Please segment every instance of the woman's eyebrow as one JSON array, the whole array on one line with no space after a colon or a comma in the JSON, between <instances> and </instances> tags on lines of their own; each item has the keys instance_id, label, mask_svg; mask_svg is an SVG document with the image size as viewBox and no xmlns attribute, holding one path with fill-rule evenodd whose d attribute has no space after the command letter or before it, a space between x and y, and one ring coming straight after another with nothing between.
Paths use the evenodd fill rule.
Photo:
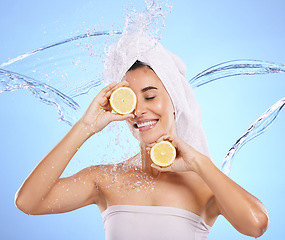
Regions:
<instances>
[{"instance_id":1,"label":"woman's eyebrow","mask_svg":"<svg viewBox=\"0 0 285 240\"><path fill-rule=\"evenodd\" d=\"M156 90L159 89L153 86L149 86L144 88L140 91L143 92L145 92L149 90L154 89Z\"/></svg>"}]
</instances>

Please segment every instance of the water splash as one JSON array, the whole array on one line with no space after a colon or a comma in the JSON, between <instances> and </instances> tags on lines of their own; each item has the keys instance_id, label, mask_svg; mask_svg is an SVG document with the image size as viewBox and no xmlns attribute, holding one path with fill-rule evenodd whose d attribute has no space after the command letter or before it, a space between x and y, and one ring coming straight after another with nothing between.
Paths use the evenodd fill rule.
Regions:
<instances>
[{"instance_id":1,"label":"water splash","mask_svg":"<svg viewBox=\"0 0 285 240\"><path fill-rule=\"evenodd\" d=\"M281 73L285 73L285 65L266 61L256 60L233 60L218 64L207 69L198 74L189 81L189 82L193 88L199 87L211 82L224 78L241 75L257 75L262 74ZM241 148L248 142L254 138L265 132L274 122L280 113L281 110L285 103L285 98L283 98L272 106L253 123L250 127L236 142L231 148L226 155L223 161L221 169L227 175L229 175L232 164L234 157Z\"/></svg>"},{"instance_id":2,"label":"water splash","mask_svg":"<svg viewBox=\"0 0 285 240\"><path fill-rule=\"evenodd\" d=\"M231 148L224 158L222 165L222 171L227 175L229 175L234 157L241 148L243 146L254 138L265 132L274 122L280 113L285 104L285 98L282 98L272 106L255 121L248 129L236 142Z\"/></svg>"},{"instance_id":3,"label":"water splash","mask_svg":"<svg viewBox=\"0 0 285 240\"><path fill-rule=\"evenodd\" d=\"M128 198L133 191L137 192L144 191L151 192L155 190L156 184L153 177L148 173L144 172L142 169L142 161L140 153L123 162L112 164L104 165L103 170L103 177L98 178L98 182L103 182L103 187L108 191L109 189L116 192L120 193L124 192L124 194L120 194L120 198ZM106 181L101 179L108 179L110 180L106 185Z\"/></svg>"},{"instance_id":4,"label":"water splash","mask_svg":"<svg viewBox=\"0 0 285 240\"><path fill-rule=\"evenodd\" d=\"M145 0L146 8L143 12L137 12L135 8L129 11L129 13L126 18L124 28L122 34L125 35L129 35L135 32L147 33L153 39L160 40L162 32L165 26L164 21L167 14L171 10L172 6L168 4L161 4L157 1L153 0Z\"/></svg>"},{"instance_id":5,"label":"water splash","mask_svg":"<svg viewBox=\"0 0 285 240\"><path fill-rule=\"evenodd\" d=\"M205 70L198 74L189 81L190 85L194 88L199 87L210 82L220 79L234 76L243 75L257 75L262 74L281 73L285 73L285 65L272 62L257 60L232 60L215 65Z\"/></svg>"},{"instance_id":6,"label":"water splash","mask_svg":"<svg viewBox=\"0 0 285 240\"><path fill-rule=\"evenodd\" d=\"M139 55L143 52L148 51L151 47L155 47L161 38L161 33L164 28L164 23L166 12L163 8L161 4L156 1L146 1L147 6L146 10L140 13L136 12L136 10L131 11L127 17L124 29L120 38L117 42L112 45L110 45L106 52L106 56L104 62L104 70L103 74L106 84L120 81L124 76L129 67L136 61ZM145 44L146 41L149 44Z\"/></svg>"},{"instance_id":7,"label":"water splash","mask_svg":"<svg viewBox=\"0 0 285 240\"><path fill-rule=\"evenodd\" d=\"M47 84L33 77L11 71L0 69L0 93L4 91L12 91L18 89L28 89L36 97L41 101L47 104L55 106L58 110L60 120L64 121L70 125L74 123L74 114L79 108L79 104L74 99L89 92L93 88L99 86L102 82L102 78L98 77L93 78L81 83L70 90L61 91L56 87L51 84ZM26 53L1 64L0 68L7 67L17 62L22 63L22 61L28 57L58 46L64 46L68 43L86 38L102 36L113 36L122 34L124 32L134 31L139 28L149 32L152 37L159 41L161 36L161 32L164 27L164 20L166 11L163 10L162 5L159 5L157 1L152 1L148 0L146 3L147 7L141 14L133 10L127 17L123 31L89 31L84 34L75 36L56 43L45 46ZM255 60L234 60L219 64L209 68L198 74L188 82L195 88L216 80L233 76L242 75L251 75L277 73L285 73L285 65L265 61ZM222 170L228 174L234 157L240 148L246 143L259 135L268 129L273 123L279 114L284 104L284 99L281 100L275 104L258 119L234 145L227 154L222 166ZM74 66L81 60L75 61Z\"/></svg>"},{"instance_id":8,"label":"water splash","mask_svg":"<svg viewBox=\"0 0 285 240\"><path fill-rule=\"evenodd\" d=\"M78 97L85 94L88 94L90 91L92 89L99 86L103 81L102 78L98 78L89 81L80 86L79 86L75 89L73 89L66 94L72 98Z\"/></svg>"},{"instance_id":9,"label":"water splash","mask_svg":"<svg viewBox=\"0 0 285 240\"><path fill-rule=\"evenodd\" d=\"M70 113L69 115L70 110L75 112L80 106L72 99L56 89L48 85L36 80L23 75L2 69L0 69L0 75L1 79L0 84L0 93L6 91L11 91L19 89L27 89L38 99L42 102L56 107L60 116L58 119L64 121L70 125L74 114ZM63 113L65 113L65 118L63 114Z\"/></svg>"},{"instance_id":10,"label":"water splash","mask_svg":"<svg viewBox=\"0 0 285 240\"><path fill-rule=\"evenodd\" d=\"M75 46L81 48L81 52L76 52L72 62L73 65L62 62L66 60L71 59L71 55L63 56L63 53L67 54L74 51L71 46L67 49L68 44L84 39L89 39L96 37L96 39L101 36L108 36L113 39L117 36L122 34L122 31L95 31L93 30L81 35L77 35L55 43L44 46L21 55L1 64L0 68L15 67L16 62L20 63L21 70L7 69L2 69L0 73L0 92L21 89L28 89L41 101L45 103L56 107L59 114L59 120L67 123L72 126L78 117L78 110L81 104L77 103L74 99L90 92L91 89L99 86L102 82L102 78L99 69L94 74L94 66L102 65L103 61L104 47L96 42L97 47L100 47L99 53L90 52L85 59L85 66L78 66L83 63L82 51L92 49L93 45L89 43L79 43ZM162 11L162 5L159 5L157 1L148 1L146 3L146 9L140 14L134 9L128 13L124 27L124 31L133 31L138 27L145 25L143 29L150 32L154 29L159 29L162 31L164 23L165 12ZM48 49L52 49L61 46L57 63L55 55L44 56L43 61L39 62L40 58L39 53L46 53ZM30 62L26 68L23 64L23 60L29 57ZM91 57L95 57L97 62L90 62ZM33 55L38 57L36 59L30 58ZM160 36L158 32L156 32L156 36ZM66 65L73 67L68 69ZM86 73L87 68L90 74ZM53 60L51 65L49 60Z\"/></svg>"},{"instance_id":11,"label":"water splash","mask_svg":"<svg viewBox=\"0 0 285 240\"><path fill-rule=\"evenodd\" d=\"M47 75L48 70L46 68L48 64L47 60L42 63L38 64L32 72L40 71L39 68L43 65L45 69L43 71L47 77L46 80L39 80L26 74L21 74L16 72L3 69L0 68L0 92L17 90L22 89L27 89L40 101L53 106L57 109L59 116L58 120L63 121L70 125L72 125L78 118L78 110L80 109L80 105L74 99L74 98L88 93L93 88L99 86L102 82L102 78L98 77L94 77L90 79L85 80L81 79L76 81L73 80L83 76L84 69L78 72L78 77L75 72L72 72L73 79L71 79L67 84L66 81L62 81L64 77L68 76L67 72L58 74L60 76L54 75L54 81L49 80L51 77ZM121 31L88 31L87 33L75 36L34 50L5 62L0 65L2 67L7 67L14 64L18 61L23 60L33 55L36 55L49 49L60 46L64 46L68 44L82 39L95 37L120 35ZM59 63L55 62L52 68L58 68ZM72 67L75 68L77 64L76 62L72 62ZM77 53L80 61L80 53ZM55 58L49 56L49 60ZM31 63L35 64L33 58ZM81 48L82 43L78 44ZM91 57L91 53L87 55ZM62 62L61 58L58 62ZM71 86L69 90L67 86ZM35 77L40 78L40 75ZM82 48L80 52L83 52ZM60 52L66 52L65 50Z\"/></svg>"},{"instance_id":12,"label":"water splash","mask_svg":"<svg viewBox=\"0 0 285 240\"><path fill-rule=\"evenodd\" d=\"M2 68L16 62L20 60L22 60L30 56L45 50L64 44L75 41L81 39L92 37L95 37L107 35L114 35L121 34L121 32L119 31L90 31L87 33L79 35L70 38L64 39L66 40L61 41L45 46L39 48L26 53L9 60L10 61L5 62L0 65L0 68Z\"/></svg>"}]
</instances>

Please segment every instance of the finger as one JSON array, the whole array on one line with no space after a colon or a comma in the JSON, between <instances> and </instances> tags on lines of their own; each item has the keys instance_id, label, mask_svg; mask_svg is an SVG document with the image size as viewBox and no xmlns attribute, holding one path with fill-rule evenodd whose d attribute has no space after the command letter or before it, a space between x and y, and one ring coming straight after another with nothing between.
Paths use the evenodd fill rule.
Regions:
<instances>
[{"instance_id":1,"label":"finger","mask_svg":"<svg viewBox=\"0 0 285 240\"><path fill-rule=\"evenodd\" d=\"M101 93L105 95L105 94L115 87L118 83L116 82L114 82L110 84L103 88L100 92Z\"/></svg>"},{"instance_id":2,"label":"finger","mask_svg":"<svg viewBox=\"0 0 285 240\"><path fill-rule=\"evenodd\" d=\"M151 164L151 167L158 170L158 171L163 172L173 172L172 168L170 167L172 166L166 167L161 167L155 164Z\"/></svg>"},{"instance_id":3,"label":"finger","mask_svg":"<svg viewBox=\"0 0 285 240\"><path fill-rule=\"evenodd\" d=\"M146 149L149 154L151 149L151 148L158 143L162 141L166 140L171 142L172 140L171 136L169 135L165 135L161 137L155 142L147 145Z\"/></svg>"},{"instance_id":4,"label":"finger","mask_svg":"<svg viewBox=\"0 0 285 240\"><path fill-rule=\"evenodd\" d=\"M176 138L177 139L172 139L171 142L175 148L178 148L179 142L180 141Z\"/></svg>"},{"instance_id":5,"label":"finger","mask_svg":"<svg viewBox=\"0 0 285 240\"><path fill-rule=\"evenodd\" d=\"M108 99L114 90L122 86L127 86L130 84L126 81L120 81L122 82L117 83L119 82L114 82L108 85L101 90L97 96L100 97L106 97ZM96 101L94 97L93 101ZM106 100L105 98L104 101Z\"/></svg>"},{"instance_id":6,"label":"finger","mask_svg":"<svg viewBox=\"0 0 285 240\"><path fill-rule=\"evenodd\" d=\"M105 96L108 98L111 96L112 92L121 87L125 86L129 86L129 83L126 81L122 81L118 83L115 83L114 87L113 84L110 89L107 89L109 90L105 92Z\"/></svg>"},{"instance_id":7,"label":"finger","mask_svg":"<svg viewBox=\"0 0 285 240\"><path fill-rule=\"evenodd\" d=\"M169 135L166 135L162 136L156 141L157 143L163 141L168 141L172 142L173 140L173 138Z\"/></svg>"},{"instance_id":8,"label":"finger","mask_svg":"<svg viewBox=\"0 0 285 240\"><path fill-rule=\"evenodd\" d=\"M147 148L149 148L151 149L156 143L155 141L154 143L149 144L148 143Z\"/></svg>"},{"instance_id":9,"label":"finger","mask_svg":"<svg viewBox=\"0 0 285 240\"><path fill-rule=\"evenodd\" d=\"M103 106L107 106L109 103L109 99L113 92L120 87L125 86L129 85L127 84L129 83L125 81L123 82L117 83L113 83L109 85L105 88L98 94L101 98L99 100L100 105Z\"/></svg>"},{"instance_id":10,"label":"finger","mask_svg":"<svg viewBox=\"0 0 285 240\"><path fill-rule=\"evenodd\" d=\"M102 89L98 94L92 101L90 105L91 108L94 108L94 104L95 106L97 102L102 106L104 106L108 100L109 99L104 98L104 97L106 94L107 93L115 86L116 86L117 83L113 82L115 83L112 83Z\"/></svg>"},{"instance_id":11,"label":"finger","mask_svg":"<svg viewBox=\"0 0 285 240\"><path fill-rule=\"evenodd\" d=\"M122 86L129 86L129 82L125 81L127 80L123 80L117 85Z\"/></svg>"},{"instance_id":12,"label":"finger","mask_svg":"<svg viewBox=\"0 0 285 240\"><path fill-rule=\"evenodd\" d=\"M110 84L105 87L100 91L98 95L101 97L109 97L111 94L120 83L121 85L120 81L118 84L118 82L114 82Z\"/></svg>"},{"instance_id":13,"label":"finger","mask_svg":"<svg viewBox=\"0 0 285 240\"><path fill-rule=\"evenodd\" d=\"M132 114L127 114L123 115L117 114L113 114L113 121L121 121L126 120L130 118L134 118L135 116Z\"/></svg>"}]
</instances>

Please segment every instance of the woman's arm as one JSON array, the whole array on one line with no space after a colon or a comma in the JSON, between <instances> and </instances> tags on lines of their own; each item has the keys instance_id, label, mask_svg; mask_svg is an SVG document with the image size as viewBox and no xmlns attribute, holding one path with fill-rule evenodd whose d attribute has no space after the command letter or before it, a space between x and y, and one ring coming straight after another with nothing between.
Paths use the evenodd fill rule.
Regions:
<instances>
[{"instance_id":1,"label":"woman's arm","mask_svg":"<svg viewBox=\"0 0 285 240\"><path fill-rule=\"evenodd\" d=\"M267 229L269 221L266 208L264 206L259 200L242 188L219 170L212 162L209 158L197 151L179 138L167 136L164 136L157 141L166 140L171 141L176 148L178 153L176 159L172 165L166 168L161 168L155 165L151 165L160 171L170 171L174 172L189 171L194 171L200 176L209 187L213 193L221 214L240 232L246 235L257 237L261 236Z\"/></svg>"},{"instance_id":2,"label":"woman's arm","mask_svg":"<svg viewBox=\"0 0 285 240\"><path fill-rule=\"evenodd\" d=\"M53 206L57 201L61 206L70 205L69 201L74 201L74 198L67 199L62 196L67 195L66 186L72 186L73 188L72 177L64 179L59 179L62 173L76 152L87 139L89 137L85 128L81 122L77 122L67 134L47 155L35 168L25 181L17 193L15 201L17 207L24 212L28 214L37 214L58 213ZM81 189L81 198L85 198L85 201L80 201L82 205L90 203L90 198L92 195L92 191L85 191ZM89 181L85 181L89 187L92 183L89 178ZM86 193L82 196L82 192ZM57 210L61 211L64 209L59 209Z\"/></svg>"},{"instance_id":3,"label":"woman's arm","mask_svg":"<svg viewBox=\"0 0 285 240\"><path fill-rule=\"evenodd\" d=\"M255 197L249 193L237 184L224 174L214 165L210 159L203 155L200 155L196 162L197 166L196 171L202 179L203 179L213 192L220 211L223 216L240 232L246 235L254 237L258 237L262 235L266 230L269 224L269 220L265 206Z\"/></svg>"},{"instance_id":4,"label":"woman's arm","mask_svg":"<svg viewBox=\"0 0 285 240\"><path fill-rule=\"evenodd\" d=\"M112 113L109 103L109 98L112 92L117 88L128 84L125 81L118 84L111 84L103 89L95 98L79 122L75 124L67 134L43 159L36 167L28 177L18 191L15 198L16 205L19 209L28 214L44 214L65 212L73 210L92 203L97 203L101 197L97 187L96 179L97 167L87 168L73 176L60 179L61 175L70 161L77 151L88 138L94 134L99 132L112 121L125 120L133 115L127 115L123 116Z\"/></svg>"}]
</instances>

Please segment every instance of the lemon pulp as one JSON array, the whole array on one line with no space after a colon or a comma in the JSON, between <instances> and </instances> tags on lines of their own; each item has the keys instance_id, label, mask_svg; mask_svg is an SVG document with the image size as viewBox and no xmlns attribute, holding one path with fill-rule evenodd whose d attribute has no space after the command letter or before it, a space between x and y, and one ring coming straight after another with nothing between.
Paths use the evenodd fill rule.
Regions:
<instances>
[{"instance_id":1,"label":"lemon pulp","mask_svg":"<svg viewBox=\"0 0 285 240\"><path fill-rule=\"evenodd\" d=\"M172 164L176 157L176 150L174 146L168 141L162 141L156 144L151 148L150 155L151 158L154 163L159 166L164 167L170 166Z\"/></svg>"},{"instance_id":2,"label":"lemon pulp","mask_svg":"<svg viewBox=\"0 0 285 240\"><path fill-rule=\"evenodd\" d=\"M132 89L128 87L121 87L117 89L112 93L109 101L111 106L114 111L120 114L128 114L134 111L134 110L136 106L136 96Z\"/></svg>"}]
</instances>

